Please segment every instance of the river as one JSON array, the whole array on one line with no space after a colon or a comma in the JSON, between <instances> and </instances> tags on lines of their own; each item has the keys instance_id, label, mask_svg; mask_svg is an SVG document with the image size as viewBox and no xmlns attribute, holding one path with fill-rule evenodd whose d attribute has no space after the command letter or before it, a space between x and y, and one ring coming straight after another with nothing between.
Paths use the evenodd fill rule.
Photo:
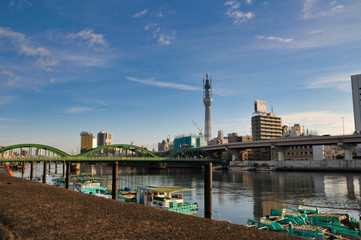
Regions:
<instances>
[{"instance_id":1,"label":"river","mask_svg":"<svg viewBox=\"0 0 361 240\"><path fill-rule=\"evenodd\" d=\"M351 213L355 217L359 217L361 206L361 174L353 173L305 172L234 172L213 171L213 218L217 220L225 220L237 224L246 224L249 218L256 219L269 214L272 208L281 209L287 207L296 208L300 204L320 207L323 212ZM204 184L203 171L199 169L149 169L138 167L125 167L119 166L119 187L125 187L136 188L136 186L176 186L193 188L193 191L184 192L184 199L188 202L197 202L199 206L198 216L203 217L204 203ZM97 176L102 177L102 186L111 187L112 166L96 165L81 165L80 172L92 172ZM34 177L42 177L42 164L35 163ZM24 178L29 178L30 166L28 165L24 174ZM62 164L58 164L58 173L62 175ZM54 163L51 168L51 174L54 174ZM21 172L15 172L16 176L21 177Z\"/></svg>"}]
</instances>

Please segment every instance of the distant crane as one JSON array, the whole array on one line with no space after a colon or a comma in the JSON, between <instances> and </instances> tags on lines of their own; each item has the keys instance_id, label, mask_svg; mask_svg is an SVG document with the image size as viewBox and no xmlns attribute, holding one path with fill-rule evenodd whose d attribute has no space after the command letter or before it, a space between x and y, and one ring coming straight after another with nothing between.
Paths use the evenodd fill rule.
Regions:
<instances>
[{"instance_id":1,"label":"distant crane","mask_svg":"<svg viewBox=\"0 0 361 240\"><path fill-rule=\"evenodd\" d=\"M192 120L192 121L196 127L197 127L199 131L199 135L202 135L203 134L201 129L199 127L195 122L195 121Z\"/></svg>"}]
</instances>

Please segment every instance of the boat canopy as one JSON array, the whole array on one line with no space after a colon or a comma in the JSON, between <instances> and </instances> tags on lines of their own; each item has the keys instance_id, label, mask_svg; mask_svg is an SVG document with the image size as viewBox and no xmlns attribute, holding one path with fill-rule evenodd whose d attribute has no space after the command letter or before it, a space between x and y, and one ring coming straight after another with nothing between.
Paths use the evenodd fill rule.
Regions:
<instances>
[{"instance_id":1,"label":"boat canopy","mask_svg":"<svg viewBox=\"0 0 361 240\"><path fill-rule=\"evenodd\" d=\"M148 190L152 191L161 192L176 192L185 191L189 191L193 190L192 188L176 187L158 187L156 188L149 188Z\"/></svg>"}]
</instances>

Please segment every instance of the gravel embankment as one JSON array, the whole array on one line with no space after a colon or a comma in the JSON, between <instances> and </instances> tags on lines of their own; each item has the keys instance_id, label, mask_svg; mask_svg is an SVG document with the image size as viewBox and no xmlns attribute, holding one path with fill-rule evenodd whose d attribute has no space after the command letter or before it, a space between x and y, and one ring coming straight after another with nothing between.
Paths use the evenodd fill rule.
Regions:
<instances>
[{"instance_id":1,"label":"gravel embankment","mask_svg":"<svg viewBox=\"0 0 361 240\"><path fill-rule=\"evenodd\" d=\"M0 174L0 239L124 239L220 239L224 240L247 239L299 239L299 238L279 233L251 228L244 226L179 214L131 203L125 203L63 189L57 187Z\"/></svg>"}]
</instances>

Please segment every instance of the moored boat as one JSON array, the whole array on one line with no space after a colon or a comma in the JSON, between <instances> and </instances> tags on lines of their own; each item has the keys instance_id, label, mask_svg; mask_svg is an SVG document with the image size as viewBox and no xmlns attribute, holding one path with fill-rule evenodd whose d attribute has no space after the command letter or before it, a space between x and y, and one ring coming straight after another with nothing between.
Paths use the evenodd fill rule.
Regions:
<instances>
[{"instance_id":1,"label":"moored boat","mask_svg":"<svg viewBox=\"0 0 361 240\"><path fill-rule=\"evenodd\" d=\"M184 214L189 215L197 215L198 207L198 203L192 203L184 202L183 197L183 192L192 190L191 188L171 187L156 187L152 188L137 188L137 203L140 203L149 206Z\"/></svg>"}]
</instances>

